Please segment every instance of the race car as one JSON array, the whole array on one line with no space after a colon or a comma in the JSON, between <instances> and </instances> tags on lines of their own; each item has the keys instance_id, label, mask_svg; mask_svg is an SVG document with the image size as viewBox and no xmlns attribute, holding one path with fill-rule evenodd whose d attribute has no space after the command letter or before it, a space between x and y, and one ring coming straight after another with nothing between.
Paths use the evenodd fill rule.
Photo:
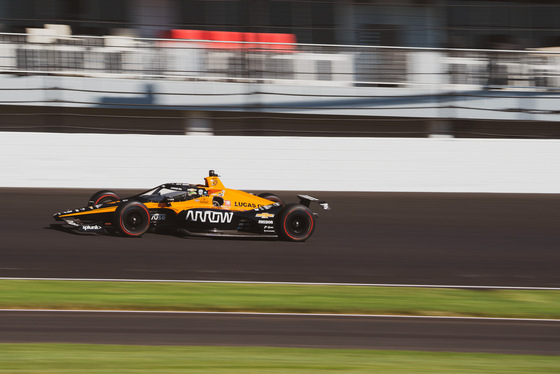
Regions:
<instances>
[{"instance_id":1,"label":"race car","mask_svg":"<svg viewBox=\"0 0 560 374\"><path fill-rule=\"evenodd\" d=\"M167 183L133 196L122 199L113 191L103 190L92 195L86 207L66 211L54 214L54 219L65 229L75 229L81 232L99 232L118 233L126 237L140 237L149 230L172 230L184 235L218 237L268 237L298 242L307 240L314 232L317 222L317 214L312 212L309 207L312 202L316 203L326 210L330 210L328 203L307 195L298 195L299 203L286 203L277 195L270 193L256 195L235 189L225 188L219 177L214 171L210 169L209 176L205 178L205 184Z\"/></svg>"}]
</instances>

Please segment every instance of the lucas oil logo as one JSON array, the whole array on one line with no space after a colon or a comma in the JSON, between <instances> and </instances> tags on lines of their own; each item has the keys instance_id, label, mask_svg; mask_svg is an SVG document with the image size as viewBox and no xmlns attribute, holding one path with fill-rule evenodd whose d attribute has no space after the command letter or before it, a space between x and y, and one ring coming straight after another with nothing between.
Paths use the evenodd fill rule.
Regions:
<instances>
[{"instance_id":1,"label":"lucas oil logo","mask_svg":"<svg viewBox=\"0 0 560 374\"><path fill-rule=\"evenodd\" d=\"M237 200L234 204L235 207L248 208L256 208L261 206L261 205L248 202L237 202Z\"/></svg>"},{"instance_id":2,"label":"lucas oil logo","mask_svg":"<svg viewBox=\"0 0 560 374\"><path fill-rule=\"evenodd\" d=\"M208 211L197 211L189 210L186 215L186 220L198 222L209 223L231 223L233 216L233 212Z\"/></svg>"}]
</instances>

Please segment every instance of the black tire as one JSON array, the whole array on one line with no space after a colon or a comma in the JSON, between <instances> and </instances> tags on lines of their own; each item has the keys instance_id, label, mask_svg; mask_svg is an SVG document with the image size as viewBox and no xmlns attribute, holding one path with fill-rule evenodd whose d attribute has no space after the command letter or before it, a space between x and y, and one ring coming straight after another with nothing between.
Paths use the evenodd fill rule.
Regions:
<instances>
[{"instance_id":1,"label":"black tire","mask_svg":"<svg viewBox=\"0 0 560 374\"><path fill-rule=\"evenodd\" d=\"M280 239L288 241L294 241L298 242L307 240L313 233L316 225L315 219L310 209L303 205L294 203L286 205L276 216L275 225L276 233Z\"/></svg>"},{"instance_id":2,"label":"black tire","mask_svg":"<svg viewBox=\"0 0 560 374\"><path fill-rule=\"evenodd\" d=\"M285 205L285 203L283 199L277 195L272 193L262 193L257 195L257 196L268 200L270 200L274 202L280 203L281 205Z\"/></svg>"},{"instance_id":3,"label":"black tire","mask_svg":"<svg viewBox=\"0 0 560 374\"><path fill-rule=\"evenodd\" d=\"M119 201L120 197L114 192L109 190L101 190L92 195L89 200L88 205L89 206L97 205L99 204L103 204L115 201Z\"/></svg>"},{"instance_id":4,"label":"black tire","mask_svg":"<svg viewBox=\"0 0 560 374\"><path fill-rule=\"evenodd\" d=\"M132 237L139 237L145 233L149 229L150 223L150 214L146 206L140 202L136 201L129 201L120 205L115 212L114 221L114 226L118 232L120 232L123 236Z\"/></svg>"}]
</instances>

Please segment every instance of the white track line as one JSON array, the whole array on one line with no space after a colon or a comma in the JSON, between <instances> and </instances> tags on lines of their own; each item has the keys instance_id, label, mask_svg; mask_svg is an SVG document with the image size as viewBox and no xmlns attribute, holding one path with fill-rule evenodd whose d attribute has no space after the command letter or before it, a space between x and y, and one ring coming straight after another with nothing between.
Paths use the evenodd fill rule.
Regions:
<instances>
[{"instance_id":1,"label":"white track line","mask_svg":"<svg viewBox=\"0 0 560 374\"><path fill-rule=\"evenodd\" d=\"M435 320L439 319L446 320L480 320L499 321L522 322L560 322L560 319L517 318L495 317L452 316L425 316L403 315L385 315L363 314L340 314L318 313L284 313L262 312L224 312L202 311L161 311L139 310L78 310L56 309L0 309L0 312L24 312L55 313L98 313L102 314L119 313L152 314L167 314L190 315L227 315L268 316L317 317L347 317L370 318L388 318L411 319L430 319Z\"/></svg>"},{"instance_id":2,"label":"white track line","mask_svg":"<svg viewBox=\"0 0 560 374\"><path fill-rule=\"evenodd\" d=\"M118 282L173 283L200 283L223 284L252 284L275 285L305 285L328 286L348 286L371 287L431 288L450 289L494 289L505 290L509 289L514 290L537 290L558 291L560 288L556 287L534 287L512 286L486 286L464 285L429 285L407 284L380 284L358 283L329 283L307 282L277 282L255 281L230 281L208 280L169 280L147 279L117 279L77 278L38 278L16 277L0 277L0 280L22 280L45 281L74 281L97 282Z\"/></svg>"}]
</instances>

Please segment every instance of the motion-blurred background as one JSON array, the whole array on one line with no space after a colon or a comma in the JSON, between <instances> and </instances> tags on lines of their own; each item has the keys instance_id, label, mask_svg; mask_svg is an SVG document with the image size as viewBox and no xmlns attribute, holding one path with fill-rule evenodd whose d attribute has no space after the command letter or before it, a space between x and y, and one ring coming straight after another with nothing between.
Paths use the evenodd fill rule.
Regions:
<instances>
[{"instance_id":1,"label":"motion-blurred background","mask_svg":"<svg viewBox=\"0 0 560 374\"><path fill-rule=\"evenodd\" d=\"M292 137L426 138L559 139L560 37L560 3L552 0L515 0L493 1L465 0L304 0L300 1L124 0L5 0L0 2L0 131L70 133ZM366 153L382 144L358 146L350 145L347 150L365 149L366 154L339 157L343 160L372 159L383 161L392 156ZM541 144L527 148L512 147L511 155L539 152ZM68 143L83 142L80 137L49 142L59 148ZM480 143L472 143L459 160L465 160L475 153ZM372 186L364 190L400 190L389 186ZM392 149L408 147L402 143L387 145ZM325 153L336 145L322 143ZM5 170L6 178L12 180L18 176ZM304 154L295 154L294 159L310 159ZM494 191L493 187L473 189L477 191ZM450 190L471 191L469 186ZM7 143L19 144L12 137ZM254 148L253 156L262 151ZM336 170L348 168L341 164ZM222 142L214 146L223 149Z\"/></svg>"},{"instance_id":2,"label":"motion-blurred background","mask_svg":"<svg viewBox=\"0 0 560 374\"><path fill-rule=\"evenodd\" d=\"M442 133L462 137L558 137L557 102L543 94L558 90L560 65L560 5L557 1L399 0L346 1L342 0L265 1L133 0L20 0L0 2L0 17L2 25L0 57L1 78L2 128L11 130L133 132L168 134L202 131L222 135L252 135L423 136ZM19 86L27 89L14 91L14 75Z\"/></svg>"}]
</instances>

